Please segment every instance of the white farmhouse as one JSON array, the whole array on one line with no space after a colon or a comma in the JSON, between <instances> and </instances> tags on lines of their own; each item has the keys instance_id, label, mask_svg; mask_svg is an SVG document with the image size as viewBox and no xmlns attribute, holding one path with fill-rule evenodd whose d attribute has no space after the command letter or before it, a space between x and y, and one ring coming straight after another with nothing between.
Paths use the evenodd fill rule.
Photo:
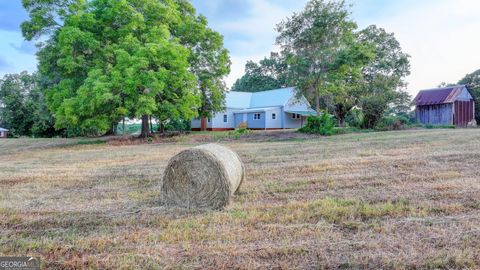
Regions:
<instances>
[{"instance_id":1,"label":"white farmhouse","mask_svg":"<svg viewBox=\"0 0 480 270\"><path fill-rule=\"evenodd\" d=\"M284 129L294 129L302 127L306 122L306 117L316 114L304 96L297 97L295 88L284 88L280 89L252 93L231 91L226 94L226 109L224 112L216 113L212 119L205 120L195 119L191 121L192 130L197 131L202 130L202 121L205 129L214 131L233 130L243 123L250 129L259 130Z\"/></svg>"}]
</instances>

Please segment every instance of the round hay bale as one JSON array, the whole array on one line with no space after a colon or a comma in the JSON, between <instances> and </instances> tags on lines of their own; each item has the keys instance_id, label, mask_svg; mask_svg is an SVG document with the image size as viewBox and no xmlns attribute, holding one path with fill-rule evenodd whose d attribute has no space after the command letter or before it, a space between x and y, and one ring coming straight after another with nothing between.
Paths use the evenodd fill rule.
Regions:
<instances>
[{"instance_id":1,"label":"round hay bale","mask_svg":"<svg viewBox=\"0 0 480 270\"><path fill-rule=\"evenodd\" d=\"M164 174L161 190L162 201L167 205L192 209L202 208L217 209L222 209L229 204L231 198L239 188L245 177L245 171L243 163L238 155L228 148L215 144L209 144L192 148L184 151L173 157L169 162Z\"/></svg>"}]
</instances>

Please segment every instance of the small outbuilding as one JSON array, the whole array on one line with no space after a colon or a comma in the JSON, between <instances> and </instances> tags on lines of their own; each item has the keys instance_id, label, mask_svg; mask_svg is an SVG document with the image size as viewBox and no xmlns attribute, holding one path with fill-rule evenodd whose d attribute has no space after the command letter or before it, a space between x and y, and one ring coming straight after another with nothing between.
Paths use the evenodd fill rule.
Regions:
<instances>
[{"instance_id":1,"label":"small outbuilding","mask_svg":"<svg viewBox=\"0 0 480 270\"><path fill-rule=\"evenodd\" d=\"M0 138L7 138L8 136L8 130L3 128L0 128Z\"/></svg>"},{"instance_id":2,"label":"small outbuilding","mask_svg":"<svg viewBox=\"0 0 480 270\"><path fill-rule=\"evenodd\" d=\"M458 85L449 87L425 90L421 90L414 101L416 104L416 118L419 123L435 125L454 125L458 127L466 127L475 120L475 101L465 85Z\"/></svg>"}]
</instances>

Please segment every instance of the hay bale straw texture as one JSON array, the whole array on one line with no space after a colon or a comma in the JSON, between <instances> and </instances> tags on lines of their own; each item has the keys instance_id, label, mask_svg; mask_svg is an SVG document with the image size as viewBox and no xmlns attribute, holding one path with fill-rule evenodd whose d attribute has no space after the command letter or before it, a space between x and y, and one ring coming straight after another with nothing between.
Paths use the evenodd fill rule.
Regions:
<instances>
[{"instance_id":1,"label":"hay bale straw texture","mask_svg":"<svg viewBox=\"0 0 480 270\"><path fill-rule=\"evenodd\" d=\"M222 209L228 205L233 195L239 188L245 177L245 170L244 165L239 156L233 151L226 147L215 144L209 144L192 148L184 151L173 157L169 162L165 171L162 183L161 192L163 203L169 206L173 206L192 209Z\"/></svg>"}]
</instances>

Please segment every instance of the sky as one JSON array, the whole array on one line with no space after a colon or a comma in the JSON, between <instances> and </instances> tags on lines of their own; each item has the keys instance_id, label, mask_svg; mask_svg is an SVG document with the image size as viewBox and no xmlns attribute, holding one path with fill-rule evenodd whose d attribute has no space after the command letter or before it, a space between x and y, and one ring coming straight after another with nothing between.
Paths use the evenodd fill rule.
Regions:
<instances>
[{"instance_id":1,"label":"sky","mask_svg":"<svg viewBox=\"0 0 480 270\"><path fill-rule=\"evenodd\" d=\"M407 79L409 92L414 95L421 89L434 88L443 82L454 83L458 81L464 76L480 68L480 0L347 0L351 5L351 17L361 29L373 24L395 34L405 52L411 56L411 74ZM244 65L249 60L257 61L279 49L275 44L276 32L274 26L294 13L301 11L308 0L192 0L198 12L206 16L211 27L222 34L225 39L225 46L230 52L232 63L232 72L225 80L229 87L244 73ZM21 34L20 25L27 17L20 0L0 0L0 76L9 73L16 73L25 70L32 72L36 70L37 62L35 55L36 49L34 43L25 41Z\"/></svg>"}]
</instances>

